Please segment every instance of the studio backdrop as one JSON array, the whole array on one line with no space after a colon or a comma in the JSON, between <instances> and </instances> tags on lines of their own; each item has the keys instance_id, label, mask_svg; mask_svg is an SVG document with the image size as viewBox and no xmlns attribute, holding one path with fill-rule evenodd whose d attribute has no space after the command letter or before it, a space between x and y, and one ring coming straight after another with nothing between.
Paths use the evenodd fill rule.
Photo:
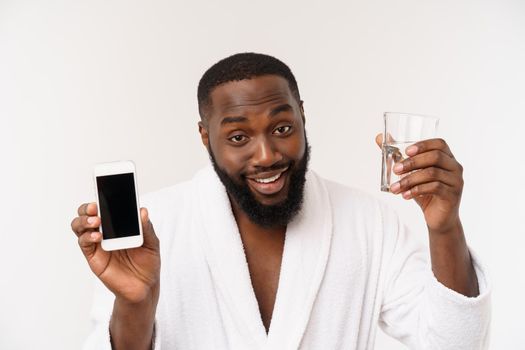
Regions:
<instances>
[{"instance_id":1,"label":"studio backdrop","mask_svg":"<svg viewBox=\"0 0 525 350\"><path fill-rule=\"evenodd\" d=\"M525 158L521 149L525 127L525 68L525 3L521 1L428 1L412 0L390 1L132 1L0 0L0 130L1 238L0 349L79 349L90 330L89 317L94 281L69 226L79 204L94 200L93 165L100 162L128 159L135 161L141 195L188 179L209 162L198 133L197 84L203 72L216 61L233 53L250 51L270 54L288 63L296 76L305 107L307 132L312 148L311 167L326 178L369 192L395 207L409 227L426 239L427 233L418 205L379 191L381 154L373 139L381 130L382 112L393 111L428 114L440 117L439 136L445 139L466 171L461 213L467 240L489 270L493 287L492 349L519 349L525 342L522 313L525 308L523 271L525 238L524 205ZM404 349L402 345L380 333L376 349Z\"/></svg>"}]
</instances>

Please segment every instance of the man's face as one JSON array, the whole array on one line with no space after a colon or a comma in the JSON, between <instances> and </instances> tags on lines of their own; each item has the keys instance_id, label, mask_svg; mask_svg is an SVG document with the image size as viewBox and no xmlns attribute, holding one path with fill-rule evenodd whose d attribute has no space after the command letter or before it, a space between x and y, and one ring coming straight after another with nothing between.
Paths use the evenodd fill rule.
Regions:
<instances>
[{"instance_id":1,"label":"man's face","mask_svg":"<svg viewBox=\"0 0 525 350\"><path fill-rule=\"evenodd\" d=\"M304 119L302 107L294 97L289 88L288 82L280 76L267 75L246 80L225 83L215 88L211 94L211 105L207 114L207 125L199 124L202 139L209 152L216 171L232 199L249 216L252 221L262 226L286 225L299 210L302 202L305 175L308 159L308 147L304 129Z\"/></svg>"}]
</instances>

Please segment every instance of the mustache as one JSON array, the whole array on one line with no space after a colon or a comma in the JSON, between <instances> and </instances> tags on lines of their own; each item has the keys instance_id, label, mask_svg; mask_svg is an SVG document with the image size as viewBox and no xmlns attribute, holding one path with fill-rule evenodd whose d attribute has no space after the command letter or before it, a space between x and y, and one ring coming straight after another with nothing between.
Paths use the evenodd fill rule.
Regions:
<instances>
[{"instance_id":1,"label":"mustache","mask_svg":"<svg viewBox=\"0 0 525 350\"><path fill-rule=\"evenodd\" d=\"M255 171L251 172L246 172L242 174L242 177L251 176L255 176L261 173L273 171L283 170L287 168L289 169L293 167L294 163L293 161L285 161L287 162L276 163L269 167L261 167L257 166Z\"/></svg>"}]
</instances>

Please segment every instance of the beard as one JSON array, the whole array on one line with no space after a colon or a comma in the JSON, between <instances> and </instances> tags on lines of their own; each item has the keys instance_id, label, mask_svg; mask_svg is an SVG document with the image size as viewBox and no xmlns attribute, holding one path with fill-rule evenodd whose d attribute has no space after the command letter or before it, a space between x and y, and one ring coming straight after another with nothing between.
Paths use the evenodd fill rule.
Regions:
<instances>
[{"instance_id":1,"label":"beard","mask_svg":"<svg viewBox=\"0 0 525 350\"><path fill-rule=\"evenodd\" d=\"M310 154L310 147L305 134L305 151L303 156L298 162L292 161L285 164L281 163L261 170L261 172L282 169L289 165L289 179L288 194L286 198L279 203L271 205L266 205L261 203L257 200L249 187L246 177L241 175L241 182L237 181L226 173L217 163L211 147L209 149L209 156L216 173L221 181L230 197L234 200L239 207L248 217L252 223L265 228L270 228L282 226L286 226L299 212L303 203L304 194L305 176L307 171Z\"/></svg>"}]
</instances>

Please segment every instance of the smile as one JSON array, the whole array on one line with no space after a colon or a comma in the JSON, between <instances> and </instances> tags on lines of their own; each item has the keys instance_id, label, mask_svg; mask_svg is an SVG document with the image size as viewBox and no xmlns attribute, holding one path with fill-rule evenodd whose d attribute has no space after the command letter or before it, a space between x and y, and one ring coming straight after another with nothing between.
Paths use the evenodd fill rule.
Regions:
<instances>
[{"instance_id":1,"label":"smile","mask_svg":"<svg viewBox=\"0 0 525 350\"><path fill-rule=\"evenodd\" d=\"M283 172L279 173L274 176L268 178L254 179L256 182L261 183L270 183L275 181L280 178L280 177L285 170L286 170L286 168Z\"/></svg>"},{"instance_id":2,"label":"smile","mask_svg":"<svg viewBox=\"0 0 525 350\"><path fill-rule=\"evenodd\" d=\"M254 190L259 193L265 195L272 195L277 193L284 187L285 183L285 176L282 175L290 168L286 167L286 168L281 170L277 173L271 174L261 174L256 178L254 177L248 178L250 186Z\"/></svg>"}]
</instances>

